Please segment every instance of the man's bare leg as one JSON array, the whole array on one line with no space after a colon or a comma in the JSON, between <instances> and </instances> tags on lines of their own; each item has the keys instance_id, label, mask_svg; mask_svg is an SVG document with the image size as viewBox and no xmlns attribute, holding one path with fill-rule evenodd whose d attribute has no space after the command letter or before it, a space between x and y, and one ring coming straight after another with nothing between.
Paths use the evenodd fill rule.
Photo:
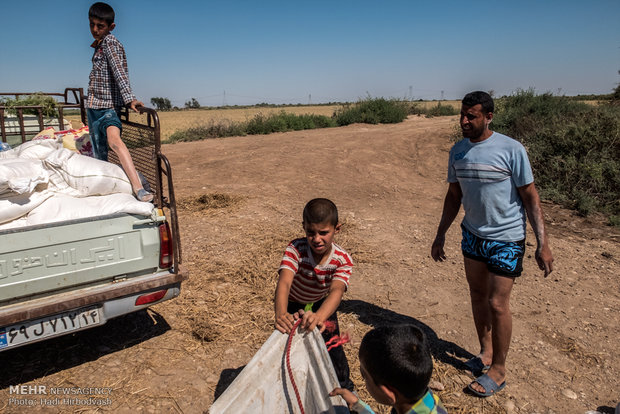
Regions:
<instances>
[{"instance_id":1,"label":"man's bare leg","mask_svg":"<svg viewBox=\"0 0 620 414\"><path fill-rule=\"evenodd\" d=\"M490 363L491 367L486 374L499 385L504 382L506 375L505 363L510 344L512 329L512 317L509 303L510 295L514 282L514 278L501 276L489 272L484 263L465 258L465 266L467 278L470 288L470 295L472 299L472 309L481 347L481 359L485 365ZM474 382L471 387L480 392L484 392L483 386Z\"/></svg>"},{"instance_id":2,"label":"man's bare leg","mask_svg":"<svg viewBox=\"0 0 620 414\"><path fill-rule=\"evenodd\" d=\"M492 338L492 317L489 302L490 292L491 288L490 283L490 276L485 263L473 260L466 257L464 259L466 276L469 286L473 318L480 346L480 357L485 365L490 365L493 357Z\"/></svg>"}]
</instances>

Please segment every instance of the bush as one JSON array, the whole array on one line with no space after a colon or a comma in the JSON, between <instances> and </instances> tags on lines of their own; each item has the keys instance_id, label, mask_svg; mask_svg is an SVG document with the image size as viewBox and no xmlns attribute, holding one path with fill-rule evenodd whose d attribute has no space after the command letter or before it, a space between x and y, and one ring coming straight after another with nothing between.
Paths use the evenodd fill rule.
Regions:
<instances>
[{"instance_id":1,"label":"bush","mask_svg":"<svg viewBox=\"0 0 620 414\"><path fill-rule=\"evenodd\" d=\"M336 111L332 117L338 126L343 126L355 123L368 123L372 124L385 123L396 123L401 122L408 117L408 105L404 102L392 99L388 100L381 98L371 98L369 97L354 104L345 106L341 109Z\"/></svg>"},{"instance_id":2,"label":"bush","mask_svg":"<svg viewBox=\"0 0 620 414\"><path fill-rule=\"evenodd\" d=\"M331 127L336 126L335 122L330 118L325 116L309 114L297 115L281 111L280 113L268 115L258 114L249 121L244 123L224 121L216 123L212 120L206 125L193 127L185 130L177 131L170 136L169 142L183 142L222 137L265 134L298 130Z\"/></svg>"},{"instance_id":3,"label":"bush","mask_svg":"<svg viewBox=\"0 0 620 414\"><path fill-rule=\"evenodd\" d=\"M600 105L594 106L565 97L553 96L549 93L536 96L533 90L520 90L515 95L496 100L496 108L492 125L492 130L505 134L521 141L527 149L537 184L543 197L576 210L583 215L596 211L603 212L612 216L620 216L620 107L611 105Z\"/></svg>"},{"instance_id":4,"label":"bush","mask_svg":"<svg viewBox=\"0 0 620 414\"><path fill-rule=\"evenodd\" d=\"M18 113L15 107L22 106L41 106L43 116L49 117L53 117L57 116L56 107L56 101L53 97L40 93L36 93L31 95L25 95L21 96L16 99L8 98L0 99L0 105L7 107L8 111L7 112L13 115ZM37 115L38 113L37 109L24 109L23 114Z\"/></svg>"},{"instance_id":5,"label":"bush","mask_svg":"<svg viewBox=\"0 0 620 414\"><path fill-rule=\"evenodd\" d=\"M450 104L446 105L442 105L440 101L438 101L436 106L428 108L424 106L420 105L420 103L416 102L409 103L407 110L409 115L417 115L419 116L424 115L428 118L439 116L453 116L459 114L459 110L455 108Z\"/></svg>"},{"instance_id":6,"label":"bush","mask_svg":"<svg viewBox=\"0 0 620 414\"><path fill-rule=\"evenodd\" d=\"M429 118L437 116L452 116L461 113L451 105L441 105L441 102L438 102L437 105L426 110L426 117Z\"/></svg>"},{"instance_id":7,"label":"bush","mask_svg":"<svg viewBox=\"0 0 620 414\"><path fill-rule=\"evenodd\" d=\"M246 124L245 128L246 134L267 134L277 132L284 132L294 130L299 130L321 128L336 126L335 122L331 119L325 116L321 115L306 114L298 115L287 113L284 110L279 113L266 116L262 114L258 114Z\"/></svg>"},{"instance_id":8,"label":"bush","mask_svg":"<svg viewBox=\"0 0 620 414\"><path fill-rule=\"evenodd\" d=\"M168 142L185 142L194 141L212 138L216 138L234 136L241 136L245 135L245 124L232 122L221 122L215 123L213 120L206 125L197 126L184 130L177 131L169 137Z\"/></svg>"}]
</instances>

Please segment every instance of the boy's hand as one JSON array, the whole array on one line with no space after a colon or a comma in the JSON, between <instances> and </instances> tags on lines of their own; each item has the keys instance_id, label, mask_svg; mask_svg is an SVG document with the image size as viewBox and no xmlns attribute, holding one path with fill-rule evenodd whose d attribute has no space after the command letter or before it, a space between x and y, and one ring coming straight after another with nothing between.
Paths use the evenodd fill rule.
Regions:
<instances>
[{"instance_id":1,"label":"boy's hand","mask_svg":"<svg viewBox=\"0 0 620 414\"><path fill-rule=\"evenodd\" d=\"M342 388L336 388L330 392L329 395L332 396L336 396L338 395L342 397L348 405L350 409L359 399L357 396L350 391L346 389Z\"/></svg>"},{"instance_id":2,"label":"boy's hand","mask_svg":"<svg viewBox=\"0 0 620 414\"><path fill-rule=\"evenodd\" d=\"M308 331L312 331L315 327L319 326L319 331L322 332L325 330L324 320L321 319L318 314L311 311L308 311L302 314L302 320L301 324L302 328Z\"/></svg>"},{"instance_id":3,"label":"boy's hand","mask_svg":"<svg viewBox=\"0 0 620 414\"><path fill-rule=\"evenodd\" d=\"M298 313L292 314L286 312L280 315L276 314L275 323L275 328L281 332L287 334L289 334L294 325L295 321L300 317Z\"/></svg>"},{"instance_id":4,"label":"boy's hand","mask_svg":"<svg viewBox=\"0 0 620 414\"><path fill-rule=\"evenodd\" d=\"M131 101L128 106L133 110L133 111L138 112L138 109L136 108L144 106L143 102L136 100Z\"/></svg>"}]
</instances>

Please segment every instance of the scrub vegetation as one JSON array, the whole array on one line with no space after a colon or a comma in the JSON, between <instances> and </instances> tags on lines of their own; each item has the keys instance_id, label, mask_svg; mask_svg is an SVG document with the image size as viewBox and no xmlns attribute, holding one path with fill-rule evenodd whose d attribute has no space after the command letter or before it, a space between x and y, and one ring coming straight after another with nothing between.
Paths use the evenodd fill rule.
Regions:
<instances>
[{"instance_id":1,"label":"scrub vegetation","mask_svg":"<svg viewBox=\"0 0 620 414\"><path fill-rule=\"evenodd\" d=\"M343 126L355 123L382 124L398 123L407 118L409 103L392 99L374 98L368 98L346 106L334 113L333 118L339 126Z\"/></svg>"},{"instance_id":2,"label":"scrub vegetation","mask_svg":"<svg viewBox=\"0 0 620 414\"><path fill-rule=\"evenodd\" d=\"M532 89L519 91L512 96L497 99L492 129L521 141L527 149L541 197L577 210L583 216L597 211L607 214L611 224L620 225L620 106L612 102L592 105L564 96L557 96L547 93L536 95Z\"/></svg>"},{"instance_id":3,"label":"scrub vegetation","mask_svg":"<svg viewBox=\"0 0 620 414\"><path fill-rule=\"evenodd\" d=\"M22 107L40 107L42 115L47 117L56 116L56 101L53 97L39 93L28 95L23 95L16 98L0 98L0 106L3 106L7 108L7 112L11 115L17 114L17 108ZM38 115L38 109L31 109L23 109L23 114Z\"/></svg>"},{"instance_id":4,"label":"scrub vegetation","mask_svg":"<svg viewBox=\"0 0 620 414\"><path fill-rule=\"evenodd\" d=\"M210 121L205 124L174 132L169 138L169 142L186 141L193 141L205 139L231 136L265 134L298 130L343 126L355 123L384 124L402 122L410 112L411 103L392 99L374 98L369 97L352 104L346 104L336 109L331 116L315 114L294 114L283 110L279 112L267 114L259 113L247 121Z\"/></svg>"},{"instance_id":5,"label":"scrub vegetation","mask_svg":"<svg viewBox=\"0 0 620 414\"><path fill-rule=\"evenodd\" d=\"M450 116L459 114L460 102L459 105L459 109L452 104L448 104L438 101L435 106L423 106L418 103L412 103L409 107L408 113L414 115L424 115L428 118L439 116Z\"/></svg>"}]
</instances>

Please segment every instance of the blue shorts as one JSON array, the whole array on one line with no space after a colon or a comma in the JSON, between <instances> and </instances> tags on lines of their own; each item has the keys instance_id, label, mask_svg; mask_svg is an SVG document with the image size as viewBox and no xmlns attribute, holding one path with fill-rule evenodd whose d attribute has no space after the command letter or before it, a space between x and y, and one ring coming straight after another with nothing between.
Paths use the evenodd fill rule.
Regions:
<instances>
[{"instance_id":1,"label":"blue shorts","mask_svg":"<svg viewBox=\"0 0 620 414\"><path fill-rule=\"evenodd\" d=\"M493 273L501 276L516 277L520 276L522 272L522 265L525 249L525 240L514 242L507 242L488 240L480 238L470 232L461 224L463 238L461 244L463 255L468 258L486 263L488 270Z\"/></svg>"},{"instance_id":2,"label":"blue shorts","mask_svg":"<svg viewBox=\"0 0 620 414\"><path fill-rule=\"evenodd\" d=\"M93 154L95 158L106 161L108 160L108 143L106 130L110 126L115 126L122 130L122 127L120 119L120 108L116 109L97 109L87 108L87 115L90 138L93 149Z\"/></svg>"}]
</instances>

